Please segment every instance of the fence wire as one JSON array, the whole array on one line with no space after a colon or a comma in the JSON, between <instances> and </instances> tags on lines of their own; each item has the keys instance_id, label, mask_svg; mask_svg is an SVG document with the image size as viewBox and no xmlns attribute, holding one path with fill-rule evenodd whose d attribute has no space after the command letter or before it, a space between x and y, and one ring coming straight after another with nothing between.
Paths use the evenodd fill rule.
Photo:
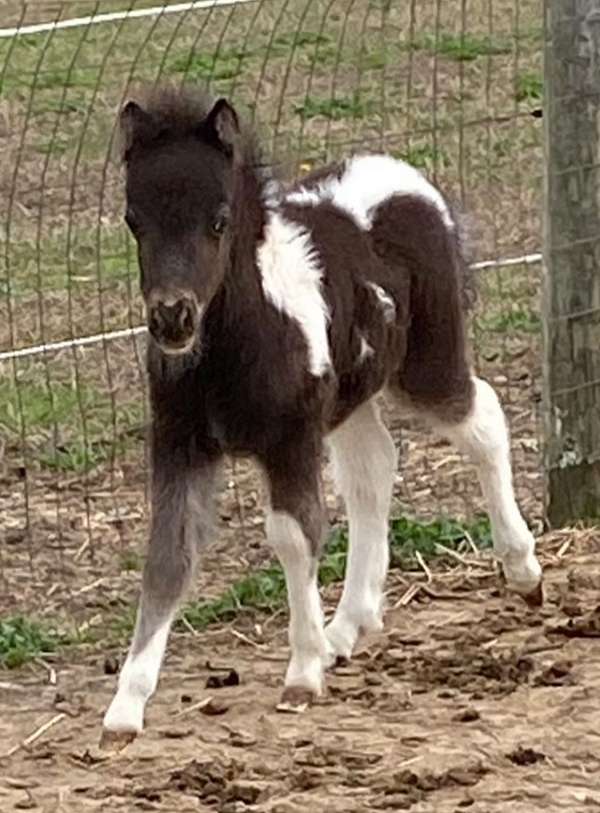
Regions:
<instances>
[{"instance_id":1,"label":"fence wire","mask_svg":"<svg viewBox=\"0 0 600 813\"><path fill-rule=\"evenodd\" d=\"M141 309L134 246L122 223L123 185L112 147L117 110L137 81L193 81L229 97L256 122L273 156L291 174L303 173L319 163L359 151L385 150L421 168L469 216L471 260L479 283L479 300L472 327L478 369L500 390L511 424L518 496L528 519L539 527L542 518L541 481L536 415L540 394L540 221L543 166L541 121L543 17L542 0L241 0L171 4L155 7L142 2L4 2L0 42L0 520L4 580L25 599L44 583L58 600L76 594L96 577L117 578L143 539L146 524L144 430L147 422ZM403 463L398 477L397 508L421 517L445 515L472 517L483 508L473 473L453 451L406 426L402 434ZM256 509L256 485L251 469L237 464L238 493L229 474L221 511L235 532L241 506L247 519ZM400 431L400 416L390 416L395 431Z\"/></svg>"}]
</instances>

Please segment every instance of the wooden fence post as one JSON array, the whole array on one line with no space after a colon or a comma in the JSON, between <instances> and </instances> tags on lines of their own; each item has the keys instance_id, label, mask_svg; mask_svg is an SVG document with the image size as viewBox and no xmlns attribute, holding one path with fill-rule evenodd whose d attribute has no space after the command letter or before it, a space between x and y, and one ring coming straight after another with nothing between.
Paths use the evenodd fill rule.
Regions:
<instances>
[{"instance_id":1,"label":"wooden fence post","mask_svg":"<svg viewBox=\"0 0 600 813\"><path fill-rule=\"evenodd\" d=\"M544 114L545 159L544 290L544 404L546 512L550 525L556 527L575 521L600 517L600 0L545 0L545 91Z\"/></svg>"}]
</instances>

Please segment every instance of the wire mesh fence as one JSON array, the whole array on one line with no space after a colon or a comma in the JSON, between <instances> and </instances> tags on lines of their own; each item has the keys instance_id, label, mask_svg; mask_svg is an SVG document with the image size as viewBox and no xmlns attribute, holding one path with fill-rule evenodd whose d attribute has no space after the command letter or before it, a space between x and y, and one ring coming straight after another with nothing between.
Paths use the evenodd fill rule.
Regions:
<instances>
[{"instance_id":1,"label":"wire mesh fence","mask_svg":"<svg viewBox=\"0 0 600 813\"><path fill-rule=\"evenodd\" d=\"M94 573L121 568L142 538L146 522L144 428L147 421L143 356L144 332L134 247L122 223L123 187L112 144L117 110L133 84L162 78L206 84L254 118L274 159L289 173L303 173L319 163L359 151L385 150L420 167L468 216L479 297L472 324L477 367L499 389L511 424L517 492L527 518L540 528L543 511L539 441L536 425L541 383L540 255L543 159L539 109L542 94L543 14L542 0L215 0L154 7L142 2L5 2L0 33L0 512L4 579L24 596L44 584L60 596L83 589ZM482 507L473 473L457 455L391 416L394 431L402 431L403 461L397 488L398 507L419 517L475 515ZM240 463L236 479L229 474L221 508L232 533L241 533L257 502L253 472Z\"/></svg>"}]
</instances>

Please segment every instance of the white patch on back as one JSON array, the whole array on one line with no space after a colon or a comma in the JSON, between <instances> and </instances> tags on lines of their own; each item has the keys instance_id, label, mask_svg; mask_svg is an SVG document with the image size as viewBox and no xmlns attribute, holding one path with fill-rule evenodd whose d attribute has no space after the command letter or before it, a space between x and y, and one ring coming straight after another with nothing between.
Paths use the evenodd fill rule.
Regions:
<instances>
[{"instance_id":1,"label":"white patch on back","mask_svg":"<svg viewBox=\"0 0 600 813\"><path fill-rule=\"evenodd\" d=\"M300 225L287 221L278 214L271 212L265 230L265 238L257 251L257 262L262 278L262 285L265 296L275 307L298 323L305 337L309 349L310 371L317 376L322 375L331 365L327 329L329 314L321 289L322 271L318 255L308 232Z\"/></svg>"},{"instance_id":2,"label":"white patch on back","mask_svg":"<svg viewBox=\"0 0 600 813\"><path fill-rule=\"evenodd\" d=\"M449 229L454 229L455 225L446 202L440 192L417 170L407 163L384 155L364 155L355 157L347 162L342 178L332 177L312 189L300 189L286 196L286 200L301 205L315 205L327 201L351 215L360 227L366 230L371 228L374 209L393 196L415 195L434 205L441 215L444 223Z\"/></svg>"},{"instance_id":3,"label":"white patch on back","mask_svg":"<svg viewBox=\"0 0 600 813\"><path fill-rule=\"evenodd\" d=\"M385 290L385 289L373 282L367 282L367 284L374 292L383 311L384 320L387 324L391 324L396 319L396 306L392 297Z\"/></svg>"}]
</instances>

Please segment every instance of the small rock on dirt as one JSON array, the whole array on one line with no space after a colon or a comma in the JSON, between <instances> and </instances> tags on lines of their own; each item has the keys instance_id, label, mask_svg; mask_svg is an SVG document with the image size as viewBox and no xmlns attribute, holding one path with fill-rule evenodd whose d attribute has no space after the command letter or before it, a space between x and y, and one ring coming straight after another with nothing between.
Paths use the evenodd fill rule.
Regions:
<instances>
[{"instance_id":1,"label":"small rock on dirt","mask_svg":"<svg viewBox=\"0 0 600 813\"><path fill-rule=\"evenodd\" d=\"M195 793L201 800L212 796L221 794L228 783L233 777L232 767L217 760L202 760L194 760L182 769L173 772L169 778L167 786L183 793Z\"/></svg>"},{"instance_id":2,"label":"small rock on dirt","mask_svg":"<svg viewBox=\"0 0 600 813\"><path fill-rule=\"evenodd\" d=\"M472 708L467 708L455 715L452 719L453 721L467 723L476 721L480 719L480 713L476 709Z\"/></svg>"},{"instance_id":3,"label":"small rock on dirt","mask_svg":"<svg viewBox=\"0 0 600 813\"><path fill-rule=\"evenodd\" d=\"M573 685L575 681L571 672L573 664L569 661L559 661L552 664L535 677L533 684L535 686L564 686Z\"/></svg>"},{"instance_id":4,"label":"small rock on dirt","mask_svg":"<svg viewBox=\"0 0 600 813\"><path fill-rule=\"evenodd\" d=\"M105 675L114 675L118 673L119 669L119 659L114 656L108 656L104 659L103 670Z\"/></svg>"},{"instance_id":5,"label":"small rock on dirt","mask_svg":"<svg viewBox=\"0 0 600 813\"><path fill-rule=\"evenodd\" d=\"M225 703L211 698L209 702L205 705L200 708L201 713L208 716L217 716L225 714L229 710L229 706Z\"/></svg>"},{"instance_id":6,"label":"small rock on dirt","mask_svg":"<svg viewBox=\"0 0 600 813\"><path fill-rule=\"evenodd\" d=\"M600 605L579 619L570 618L566 624L551 627L547 629L548 633L560 634L572 638L600 638Z\"/></svg>"},{"instance_id":7,"label":"small rock on dirt","mask_svg":"<svg viewBox=\"0 0 600 813\"><path fill-rule=\"evenodd\" d=\"M524 748L519 745L515 750L507 754L508 759L514 764L524 767L525 766L530 766L546 759L545 755L541 752L536 751L532 748Z\"/></svg>"},{"instance_id":8,"label":"small rock on dirt","mask_svg":"<svg viewBox=\"0 0 600 813\"><path fill-rule=\"evenodd\" d=\"M106 754L98 752L99 753L93 753L87 748L82 754L76 753L70 753L70 758L78 764L88 767L91 767L107 761L109 758Z\"/></svg>"},{"instance_id":9,"label":"small rock on dirt","mask_svg":"<svg viewBox=\"0 0 600 813\"><path fill-rule=\"evenodd\" d=\"M167 739L177 740L181 739L185 739L193 734L193 730L190 728L170 728L166 729L163 729L160 733Z\"/></svg>"},{"instance_id":10,"label":"small rock on dirt","mask_svg":"<svg viewBox=\"0 0 600 813\"><path fill-rule=\"evenodd\" d=\"M160 803L162 799L161 794L155 789L142 786L134 788L132 795L137 799L143 799L149 802L155 802Z\"/></svg>"},{"instance_id":11,"label":"small rock on dirt","mask_svg":"<svg viewBox=\"0 0 600 813\"><path fill-rule=\"evenodd\" d=\"M227 687L238 686L240 683L240 678L238 673L235 669L231 669L229 672L223 675L213 675L209 676L206 682L206 689L215 689Z\"/></svg>"},{"instance_id":12,"label":"small rock on dirt","mask_svg":"<svg viewBox=\"0 0 600 813\"><path fill-rule=\"evenodd\" d=\"M231 783L227 788L225 795L226 801L241 802L247 805L255 804L261 793L262 787L255 783L243 780L239 780Z\"/></svg>"},{"instance_id":13,"label":"small rock on dirt","mask_svg":"<svg viewBox=\"0 0 600 813\"><path fill-rule=\"evenodd\" d=\"M21 543L26 540L27 534L25 530L17 529L9 529L5 535L5 543L8 545L16 545Z\"/></svg>"}]
</instances>

